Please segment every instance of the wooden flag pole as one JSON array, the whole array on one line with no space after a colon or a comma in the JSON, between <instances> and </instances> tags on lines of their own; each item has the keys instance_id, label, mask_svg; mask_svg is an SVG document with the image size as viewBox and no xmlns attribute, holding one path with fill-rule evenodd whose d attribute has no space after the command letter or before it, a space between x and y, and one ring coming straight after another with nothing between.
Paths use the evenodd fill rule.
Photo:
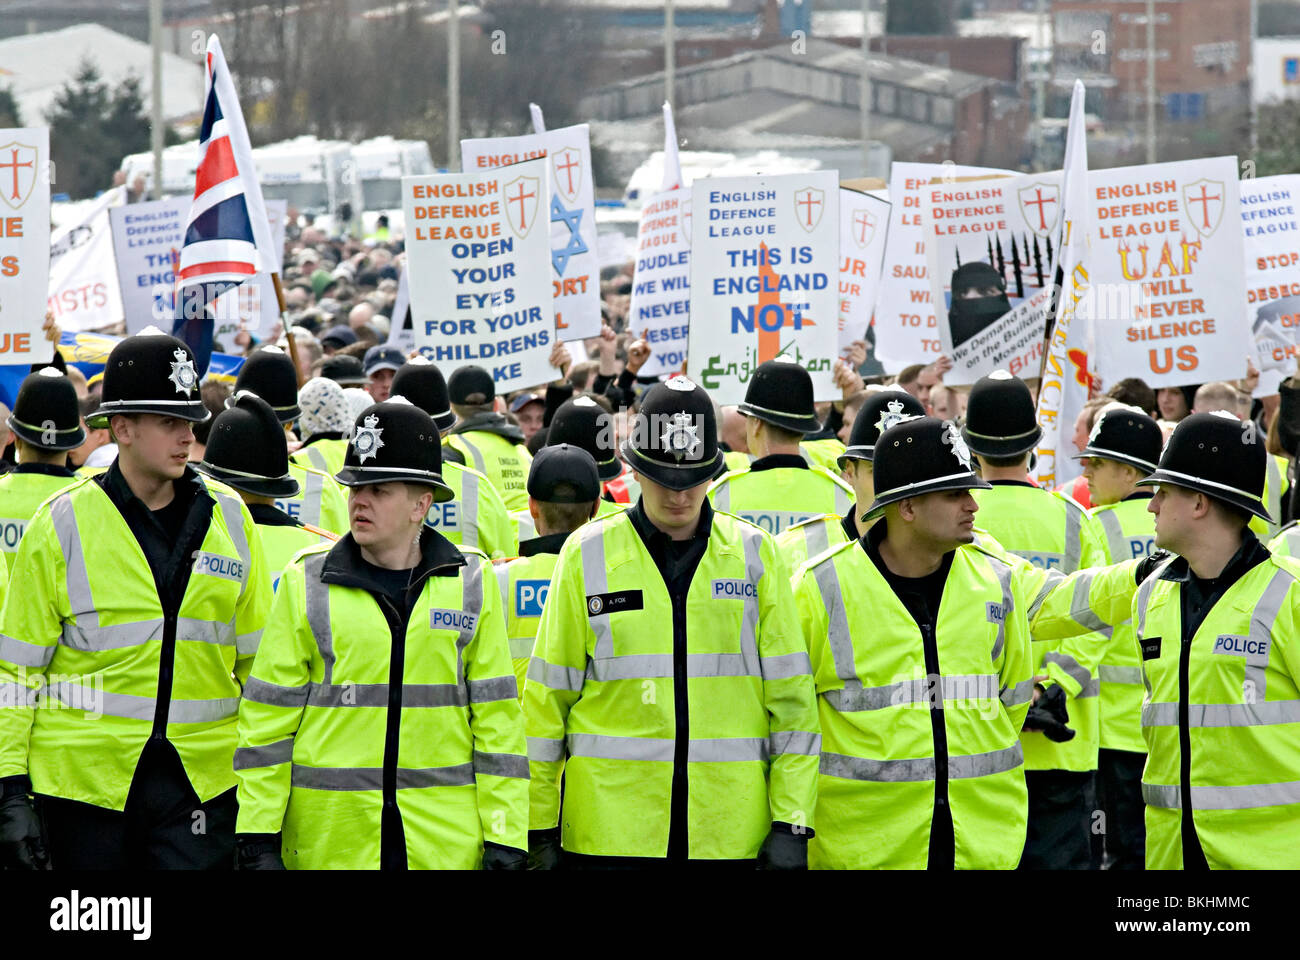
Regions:
<instances>
[{"instance_id":1,"label":"wooden flag pole","mask_svg":"<svg viewBox=\"0 0 1300 960\"><path fill-rule=\"evenodd\" d=\"M293 363L298 384L300 390L304 384L304 379L299 362L296 344L292 330L286 319L287 306L279 271L270 273L277 300L279 313L286 338L288 343L290 356Z\"/></svg>"}]
</instances>

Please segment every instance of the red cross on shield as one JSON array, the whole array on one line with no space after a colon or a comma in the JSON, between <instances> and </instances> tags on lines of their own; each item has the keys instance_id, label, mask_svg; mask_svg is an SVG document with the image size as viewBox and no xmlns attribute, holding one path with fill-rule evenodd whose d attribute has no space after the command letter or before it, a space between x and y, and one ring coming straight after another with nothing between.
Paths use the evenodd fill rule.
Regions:
<instances>
[{"instance_id":1,"label":"red cross on shield","mask_svg":"<svg viewBox=\"0 0 1300 960\"><path fill-rule=\"evenodd\" d=\"M805 231L811 233L819 224L825 205L825 193L822 189L810 188L795 190L794 201L797 222Z\"/></svg>"},{"instance_id":2,"label":"red cross on shield","mask_svg":"<svg viewBox=\"0 0 1300 960\"><path fill-rule=\"evenodd\" d=\"M1054 228L1059 218L1060 209L1059 186L1055 184L1043 183L1033 183L1018 190L1019 205L1026 225L1037 236L1047 236Z\"/></svg>"},{"instance_id":3,"label":"red cross on shield","mask_svg":"<svg viewBox=\"0 0 1300 960\"><path fill-rule=\"evenodd\" d=\"M1184 212L1191 225L1201 237L1208 237L1214 233L1220 223L1224 207L1224 182L1201 178L1183 186Z\"/></svg>"},{"instance_id":4,"label":"red cross on shield","mask_svg":"<svg viewBox=\"0 0 1300 960\"><path fill-rule=\"evenodd\" d=\"M689 244L692 238L692 210L691 199L688 195L681 203L681 217L684 237L684 241Z\"/></svg>"},{"instance_id":5,"label":"red cross on shield","mask_svg":"<svg viewBox=\"0 0 1300 960\"><path fill-rule=\"evenodd\" d=\"M865 208L854 208L851 213L851 229L853 240L858 247L864 249L872 242L878 221L876 216Z\"/></svg>"},{"instance_id":6,"label":"red cross on shield","mask_svg":"<svg viewBox=\"0 0 1300 960\"><path fill-rule=\"evenodd\" d=\"M0 196L10 208L17 210L22 208L30 196L37 181L39 152L36 147L15 142L11 142L0 147Z\"/></svg>"},{"instance_id":7,"label":"red cross on shield","mask_svg":"<svg viewBox=\"0 0 1300 960\"><path fill-rule=\"evenodd\" d=\"M504 184L502 194L508 220L514 233L521 239L527 236L536 220L540 193L540 178L519 176Z\"/></svg>"},{"instance_id":8,"label":"red cross on shield","mask_svg":"<svg viewBox=\"0 0 1300 960\"><path fill-rule=\"evenodd\" d=\"M568 202L575 203L578 197L578 192L582 182L582 167L580 151L570 146L551 154L556 191Z\"/></svg>"}]
</instances>

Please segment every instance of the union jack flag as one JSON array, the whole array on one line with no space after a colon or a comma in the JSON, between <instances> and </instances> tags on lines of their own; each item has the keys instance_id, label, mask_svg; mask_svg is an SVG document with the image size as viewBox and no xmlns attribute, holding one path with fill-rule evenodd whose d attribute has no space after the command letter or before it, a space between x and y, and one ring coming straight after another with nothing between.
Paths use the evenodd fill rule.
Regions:
<instances>
[{"instance_id":1,"label":"union jack flag","mask_svg":"<svg viewBox=\"0 0 1300 960\"><path fill-rule=\"evenodd\" d=\"M219 39L213 34L209 39L206 56L205 106L199 137L200 156L193 199L176 274L177 292L173 333L187 342L195 353L200 373L206 369L212 348L214 320L209 305L224 292L263 272L275 269L270 230L244 119Z\"/></svg>"}]
</instances>

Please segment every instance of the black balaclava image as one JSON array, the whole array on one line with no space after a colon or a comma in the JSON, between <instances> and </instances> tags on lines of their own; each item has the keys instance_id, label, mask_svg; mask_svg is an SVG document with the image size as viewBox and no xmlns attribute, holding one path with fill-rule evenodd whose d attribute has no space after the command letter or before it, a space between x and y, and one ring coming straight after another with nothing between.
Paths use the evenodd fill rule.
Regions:
<instances>
[{"instance_id":1,"label":"black balaclava image","mask_svg":"<svg viewBox=\"0 0 1300 960\"><path fill-rule=\"evenodd\" d=\"M984 262L976 261L964 264L953 271L951 279L952 302L949 308L949 321L954 347L958 346L987 327L1010 310L1005 281L994 267ZM994 296L968 296L969 291L980 288L995 288L1000 292Z\"/></svg>"}]
</instances>

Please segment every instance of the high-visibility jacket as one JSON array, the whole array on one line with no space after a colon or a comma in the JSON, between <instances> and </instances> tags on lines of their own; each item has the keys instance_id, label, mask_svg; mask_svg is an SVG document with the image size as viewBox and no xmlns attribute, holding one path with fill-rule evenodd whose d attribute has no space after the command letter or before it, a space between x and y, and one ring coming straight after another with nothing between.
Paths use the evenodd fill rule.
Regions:
<instances>
[{"instance_id":1,"label":"high-visibility jacket","mask_svg":"<svg viewBox=\"0 0 1300 960\"><path fill-rule=\"evenodd\" d=\"M513 530L517 538L516 543L521 544L525 541L538 537L536 527L529 510L514 511L509 515ZM621 513L627 509L628 505L602 499L598 500L596 519Z\"/></svg>"},{"instance_id":2,"label":"high-visibility jacket","mask_svg":"<svg viewBox=\"0 0 1300 960\"><path fill-rule=\"evenodd\" d=\"M266 569L271 581L273 589L277 589L283 571L295 554L308 547L337 541L338 536L323 529L295 522L271 524L256 522L255 526L262 544Z\"/></svg>"},{"instance_id":3,"label":"high-visibility jacket","mask_svg":"<svg viewBox=\"0 0 1300 960\"><path fill-rule=\"evenodd\" d=\"M754 458L748 453L737 451L724 451L724 460L727 471L737 471L747 469Z\"/></svg>"},{"instance_id":4,"label":"high-visibility jacket","mask_svg":"<svg viewBox=\"0 0 1300 960\"><path fill-rule=\"evenodd\" d=\"M325 438L303 445L290 456L291 461L301 466L311 467L333 478L343 467L349 443L347 439Z\"/></svg>"},{"instance_id":5,"label":"high-visibility jacket","mask_svg":"<svg viewBox=\"0 0 1300 960\"><path fill-rule=\"evenodd\" d=\"M23 533L39 505L59 491L77 481L77 477L42 471L40 464L35 470L25 469L21 464L18 470L0 476L0 549L4 555L6 571L12 570Z\"/></svg>"},{"instance_id":6,"label":"high-visibility jacket","mask_svg":"<svg viewBox=\"0 0 1300 960\"><path fill-rule=\"evenodd\" d=\"M1262 498L1264 506L1273 520L1269 522L1252 515L1247 525L1263 542L1277 535L1282 528L1283 495L1287 487L1288 462L1284 457L1269 455L1266 459L1265 483Z\"/></svg>"},{"instance_id":7,"label":"high-visibility jacket","mask_svg":"<svg viewBox=\"0 0 1300 960\"><path fill-rule=\"evenodd\" d=\"M526 483L532 458L525 447L497 434L485 431L470 430L464 433L452 434L444 438L444 445L450 446L462 453L466 464L487 477L500 495L508 510L515 511L527 508L528 497Z\"/></svg>"},{"instance_id":8,"label":"high-visibility jacket","mask_svg":"<svg viewBox=\"0 0 1300 960\"><path fill-rule=\"evenodd\" d=\"M845 445L835 437L829 437L815 440L805 440L800 442L799 447L806 460L813 466L819 466L836 476L839 476L838 457L845 452Z\"/></svg>"},{"instance_id":9,"label":"high-visibility jacket","mask_svg":"<svg viewBox=\"0 0 1300 960\"><path fill-rule=\"evenodd\" d=\"M604 492L609 494L615 502L627 506L636 503L640 496L640 485L635 478L633 471L624 463L620 474L612 480L603 483Z\"/></svg>"},{"instance_id":10,"label":"high-visibility jacket","mask_svg":"<svg viewBox=\"0 0 1300 960\"><path fill-rule=\"evenodd\" d=\"M493 559L514 555L517 551L517 535L504 501L486 476L473 469L451 461L444 461L442 477L456 494L451 500L432 504L426 518L426 524L432 527L454 544L477 549Z\"/></svg>"},{"instance_id":11,"label":"high-visibility jacket","mask_svg":"<svg viewBox=\"0 0 1300 960\"><path fill-rule=\"evenodd\" d=\"M779 551L788 568L792 573L808 560L814 558L831 547L847 542L850 538L844 527L843 516L832 514L823 514L806 520L792 526L776 538ZM985 546L1006 561L1009 557L998 542L986 530L974 527L975 544ZM875 521L866 523L868 530Z\"/></svg>"},{"instance_id":12,"label":"high-visibility jacket","mask_svg":"<svg viewBox=\"0 0 1300 960\"><path fill-rule=\"evenodd\" d=\"M820 737L807 653L794 613L788 574L769 535L741 520L715 511L706 549L686 594L684 623L678 623L666 584L627 512L592 521L571 534L560 554L543 612L524 695L531 773L530 821L533 829L550 829L562 820L562 847L577 854L664 858L668 850L675 760L680 745L688 767L687 790L687 857L694 859L755 858L774 821L812 827ZM678 715L676 695L684 697L686 716Z\"/></svg>"},{"instance_id":13,"label":"high-visibility jacket","mask_svg":"<svg viewBox=\"0 0 1300 960\"><path fill-rule=\"evenodd\" d=\"M1114 625L1112 638L1098 667L1098 679L1100 683L1100 748L1145 752L1140 723L1143 694L1140 660L1134 636L1132 619ZM1155 548L1155 517L1148 510L1150 495L1093 508L1091 514L1102 530L1107 563L1112 564L1148 556Z\"/></svg>"},{"instance_id":14,"label":"high-visibility jacket","mask_svg":"<svg viewBox=\"0 0 1300 960\"><path fill-rule=\"evenodd\" d=\"M775 537L794 524L823 513L844 514L854 501L854 490L835 474L820 467L779 467L757 470L748 469L726 473L713 482L707 493L715 509L732 514L753 523Z\"/></svg>"},{"instance_id":15,"label":"high-visibility jacket","mask_svg":"<svg viewBox=\"0 0 1300 960\"><path fill-rule=\"evenodd\" d=\"M1269 550L1281 556L1294 557L1300 557L1300 520L1293 520L1281 529L1277 535L1266 544Z\"/></svg>"},{"instance_id":16,"label":"high-visibility jacket","mask_svg":"<svg viewBox=\"0 0 1300 960\"><path fill-rule=\"evenodd\" d=\"M1181 826L1185 799L1190 797L1190 814L1208 865L1217 869L1300 869L1300 660L1300 561L1273 554L1230 586L1186 643L1182 643L1181 586L1170 567L1180 562L1175 558L1162 564L1139 586L1134 585L1136 560L1072 575L1047 597L1031 623L1036 635L1066 635L1088 629L1090 619L1113 623L1133 618L1145 692L1140 721L1148 755L1141 782L1146 808L1146 868L1182 869Z\"/></svg>"},{"instance_id":17,"label":"high-visibility jacket","mask_svg":"<svg viewBox=\"0 0 1300 960\"><path fill-rule=\"evenodd\" d=\"M537 538L523 548L530 551L527 555L498 562L494 565L505 613L507 638L509 643L513 669L517 680L519 697L522 702L528 667L533 651L539 623L564 536Z\"/></svg>"},{"instance_id":18,"label":"high-visibility jacket","mask_svg":"<svg viewBox=\"0 0 1300 960\"><path fill-rule=\"evenodd\" d=\"M166 714L166 731L201 803L234 787L235 722L242 680L247 676L268 614L272 588L253 521L238 495L224 485L203 477L205 492L213 498L211 518L178 609L164 611L149 564L117 506L94 480L81 479L38 508L24 536L12 574L24 589L11 592L0 619L0 695L24 709L0 709L0 776L29 773L35 792L123 811L138 759L159 716ZM169 696L159 701L160 671L171 666ZM160 655L174 640L174 655L167 665ZM39 703L29 696L40 687Z\"/></svg>"},{"instance_id":19,"label":"high-visibility jacket","mask_svg":"<svg viewBox=\"0 0 1300 960\"><path fill-rule=\"evenodd\" d=\"M815 558L796 572L793 586L798 616L810 651L823 736L814 837L809 843L810 868L926 868L936 799L936 776L946 776L945 797L953 820L955 867L971 869L1012 869L1018 864L1026 839L1027 798L1020 730L1032 699L1033 673L1026 615L1032 594L1011 564L982 546L964 545L955 550L933 636L920 627L857 540ZM937 742L935 723L941 724L946 743ZM942 712L931 706L942 695Z\"/></svg>"},{"instance_id":20,"label":"high-visibility jacket","mask_svg":"<svg viewBox=\"0 0 1300 960\"><path fill-rule=\"evenodd\" d=\"M389 601L376 599L359 578L356 543L347 537L332 546L322 545L301 552L285 570L258 657L239 708L239 747L234 759L239 781L237 833L281 833L284 864L293 869L374 869L380 865L383 809L390 802L400 814L410 868L473 869L480 866L484 839L526 850L528 772L522 719L491 565L479 552L444 544L443 557L415 569L424 581L402 635L404 656L393 656L400 616Z\"/></svg>"},{"instance_id":21,"label":"high-visibility jacket","mask_svg":"<svg viewBox=\"0 0 1300 960\"><path fill-rule=\"evenodd\" d=\"M1068 574L1079 568L1104 564L1106 556L1097 523L1071 498L1030 485L995 484L993 489L973 491L979 504L976 521L995 538L1002 548L1041 568ZM1022 731L1026 770L1066 770L1080 772L1096 770L1100 735L1100 684L1097 673L1103 648L1096 637L1070 637L1051 642L1033 636L1034 669L1060 684L1067 694L1068 726L1077 732L1071 740L1059 744L1048 739L1041 730ZM1110 627L1099 624L1099 630L1110 638Z\"/></svg>"},{"instance_id":22,"label":"high-visibility jacket","mask_svg":"<svg viewBox=\"0 0 1300 960\"><path fill-rule=\"evenodd\" d=\"M274 506L303 523L318 527L340 536L348 532L350 525L346 492L332 477L315 469L290 462L288 473L299 482L299 493L294 497L276 498Z\"/></svg>"}]
</instances>

